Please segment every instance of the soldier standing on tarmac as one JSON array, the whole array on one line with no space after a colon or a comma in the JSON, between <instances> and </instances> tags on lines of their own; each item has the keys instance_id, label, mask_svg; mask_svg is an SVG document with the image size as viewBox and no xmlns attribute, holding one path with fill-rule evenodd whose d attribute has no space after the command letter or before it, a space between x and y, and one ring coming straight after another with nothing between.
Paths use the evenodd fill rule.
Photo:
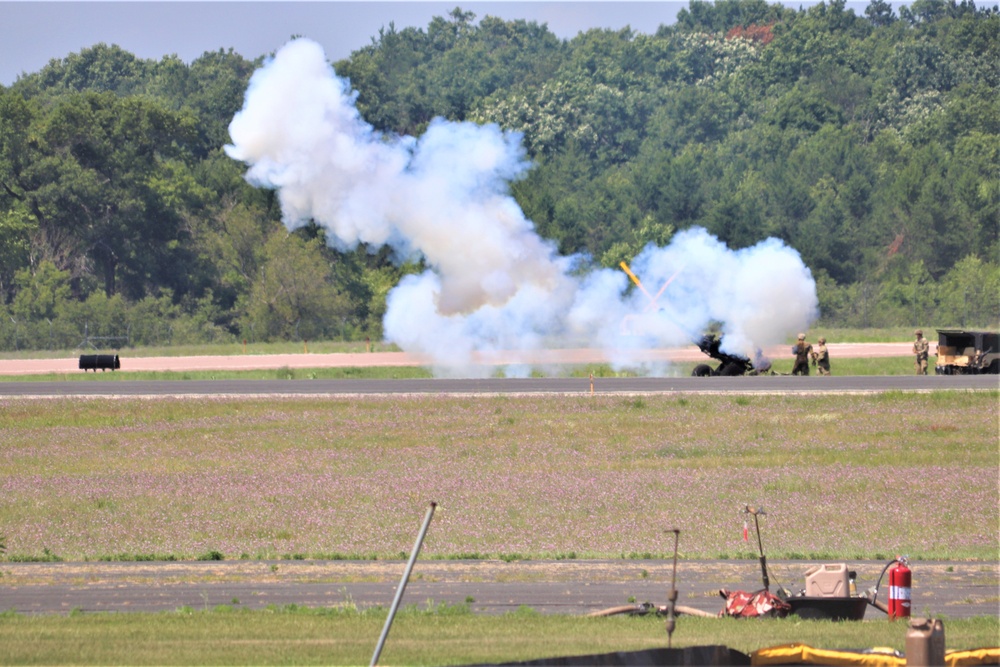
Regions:
<instances>
[{"instance_id":1,"label":"soldier standing on tarmac","mask_svg":"<svg viewBox=\"0 0 1000 667\"><path fill-rule=\"evenodd\" d=\"M792 353L796 356L792 372L792 375L809 375L809 361L812 350L812 346L806 342L806 338L804 333L799 333L797 343L792 349Z\"/></svg>"},{"instance_id":2,"label":"soldier standing on tarmac","mask_svg":"<svg viewBox=\"0 0 1000 667\"><path fill-rule=\"evenodd\" d=\"M927 375L927 367L929 351L929 342L923 338L922 330L915 330L916 339L913 345L913 353L915 356L915 366L917 375Z\"/></svg>"},{"instance_id":3,"label":"soldier standing on tarmac","mask_svg":"<svg viewBox=\"0 0 1000 667\"><path fill-rule=\"evenodd\" d=\"M812 361L813 365L817 367L817 371L819 375L824 376L830 375L830 368L829 353L826 347L826 338L821 336L818 340L818 344L811 354Z\"/></svg>"}]
</instances>

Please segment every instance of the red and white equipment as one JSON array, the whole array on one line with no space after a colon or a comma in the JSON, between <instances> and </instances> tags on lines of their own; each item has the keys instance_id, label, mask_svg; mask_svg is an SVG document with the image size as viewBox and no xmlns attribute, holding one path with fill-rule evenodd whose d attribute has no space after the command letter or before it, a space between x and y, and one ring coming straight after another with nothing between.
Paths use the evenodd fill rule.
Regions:
<instances>
[{"instance_id":1,"label":"red and white equipment","mask_svg":"<svg viewBox=\"0 0 1000 667\"><path fill-rule=\"evenodd\" d=\"M891 621L900 618L907 618L911 616L911 571L907 566L906 558L897 559L896 565L889 570L888 615Z\"/></svg>"}]
</instances>

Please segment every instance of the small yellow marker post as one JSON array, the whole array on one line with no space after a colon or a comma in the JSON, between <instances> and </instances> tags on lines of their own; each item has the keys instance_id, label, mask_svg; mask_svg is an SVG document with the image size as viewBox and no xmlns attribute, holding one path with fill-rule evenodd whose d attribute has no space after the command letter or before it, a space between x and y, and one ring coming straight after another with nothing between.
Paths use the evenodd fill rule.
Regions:
<instances>
[{"instance_id":1,"label":"small yellow marker post","mask_svg":"<svg viewBox=\"0 0 1000 667\"><path fill-rule=\"evenodd\" d=\"M590 393L593 394L594 392L594 380L593 373L590 373Z\"/></svg>"}]
</instances>

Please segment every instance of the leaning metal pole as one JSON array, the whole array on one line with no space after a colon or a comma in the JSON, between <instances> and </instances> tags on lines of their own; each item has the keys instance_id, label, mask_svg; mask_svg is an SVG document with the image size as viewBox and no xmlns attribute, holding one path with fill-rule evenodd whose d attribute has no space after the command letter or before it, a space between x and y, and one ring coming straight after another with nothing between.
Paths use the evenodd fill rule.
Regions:
<instances>
[{"instance_id":1,"label":"leaning metal pole","mask_svg":"<svg viewBox=\"0 0 1000 667\"><path fill-rule=\"evenodd\" d=\"M374 667L377 663L390 629L416 559L436 508L436 502L431 501L422 526L418 535L392 604L385 624L370 663L370 667Z\"/></svg>"},{"instance_id":2,"label":"leaning metal pole","mask_svg":"<svg viewBox=\"0 0 1000 667\"><path fill-rule=\"evenodd\" d=\"M763 552L759 528L758 516L767 514L763 508L756 508L746 505L743 512L748 513L754 516L755 524L755 528L757 536L760 558L759 558L761 567L764 590L769 591L769 578L767 570L766 559Z\"/></svg>"},{"instance_id":3,"label":"leaning metal pole","mask_svg":"<svg viewBox=\"0 0 1000 667\"><path fill-rule=\"evenodd\" d=\"M679 534L680 530L676 528L672 529L675 538L674 545L673 569L671 583L671 589L668 598L669 603L666 624L666 628L668 636L668 648L672 647L672 634L675 628L676 622L676 613L675 609L678 596L678 592L676 588L676 577L677 557Z\"/></svg>"}]
</instances>

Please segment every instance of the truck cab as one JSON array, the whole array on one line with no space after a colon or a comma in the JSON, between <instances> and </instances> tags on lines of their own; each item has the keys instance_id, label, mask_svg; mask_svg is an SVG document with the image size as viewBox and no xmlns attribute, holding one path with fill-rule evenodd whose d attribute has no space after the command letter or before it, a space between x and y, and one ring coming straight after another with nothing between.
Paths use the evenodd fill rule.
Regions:
<instances>
[{"instance_id":1,"label":"truck cab","mask_svg":"<svg viewBox=\"0 0 1000 667\"><path fill-rule=\"evenodd\" d=\"M1000 334L995 332L952 329L938 329L938 340L936 373L942 375L971 374L1000 374Z\"/></svg>"}]
</instances>

